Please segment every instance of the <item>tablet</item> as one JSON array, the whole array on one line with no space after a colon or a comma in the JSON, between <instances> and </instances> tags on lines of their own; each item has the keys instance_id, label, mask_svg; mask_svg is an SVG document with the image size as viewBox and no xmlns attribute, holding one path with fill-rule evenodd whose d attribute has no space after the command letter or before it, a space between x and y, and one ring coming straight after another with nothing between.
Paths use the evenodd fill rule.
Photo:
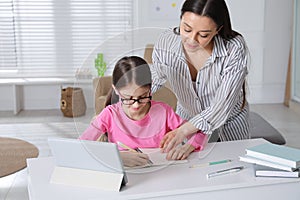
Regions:
<instances>
[{"instance_id":1,"label":"tablet","mask_svg":"<svg viewBox=\"0 0 300 200\"><path fill-rule=\"evenodd\" d=\"M124 173L124 179L122 185L126 184L127 180L125 172L121 158L116 144L112 143L105 142L91 141L75 139L65 138L49 138L48 141L51 151L55 159L56 165L62 167L74 168L81 169L97 171L115 173Z\"/></svg>"}]
</instances>

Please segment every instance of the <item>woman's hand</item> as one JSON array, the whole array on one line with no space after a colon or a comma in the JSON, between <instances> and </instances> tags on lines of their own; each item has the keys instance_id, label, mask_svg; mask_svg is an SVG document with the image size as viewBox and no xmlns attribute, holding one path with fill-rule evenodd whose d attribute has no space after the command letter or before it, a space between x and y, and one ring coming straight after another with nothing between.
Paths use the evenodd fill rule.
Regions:
<instances>
[{"instance_id":1,"label":"woman's hand","mask_svg":"<svg viewBox=\"0 0 300 200\"><path fill-rule=\"evenodd\" d=\"M147 165L149 161L149 158L147 154L136 152L125 151L121 151L120 153L124 166L131 167Z\"/></svg>"},{"instance_id":2,"label":"woman's hand","mask_svg":"<svg viewBox=\"0 0 300 200\"><path fill-rule=\"evenodd\" d=\"M176 147L183 142L186 137L183 133L178 130L180 129L174 129L166 134L163 138L160 143L160 149L161 147L163 152L168 152Z\"/></svg>"},{"instance_id":3,"label":"woman's hand","mask_svg":"<svg viewBox=\"0 0 300 200\"><path fill-rule=\"evenodd\" d=\"M187 143L186 144L177 146L178 147L174 148L168 152L166 159L169 160L183 160L187 158L190 154L192 152L195 150L195 147Z\"/></svg>"},{"instance_id":4,"label":"woman's hand","mask_svg":"<svg viewBox=\"0 0 300 200\"><path fill-rule=\"evenodd\" d=\"M173 130L167 133L163 138L160 143L160 148L162 148L163 152L167 152L167 153L172 149L173 149L183 142L186 137L190 136L198 131L199 131L196 127L189 122L186 122L176 129Z\"/></svg>"}]
</instances>

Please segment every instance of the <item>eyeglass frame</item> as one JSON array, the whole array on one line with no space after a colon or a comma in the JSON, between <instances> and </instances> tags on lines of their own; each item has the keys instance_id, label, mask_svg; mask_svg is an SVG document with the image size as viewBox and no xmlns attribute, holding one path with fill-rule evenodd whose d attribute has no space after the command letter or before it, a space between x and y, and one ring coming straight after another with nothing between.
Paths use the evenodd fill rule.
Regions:
<instances>
[{"instance_id":1,"label":"eyeglass frame","mask_svg":"<svg viewBox=\"0 0 300 200\"><path fill-rule=\"evenodd\" d=\"M136 99L132 98L128 99L124 98L120 98L122 103L125 105L132 105L136 102L138 102L140 104L144 104L148 103L152 100L152 96L150 94L150 96L138 98ZM146 102L140 102L140 100L144 100L142 99L150 99ZM134 101L131 103L124 103L124 101Z\"/></svg>"},{"instance_id":2,"label":"eyeglass frame","mask_svg":"<svg viewBox=\"0 0 300 200\"><path fill-rule=\"evenodd\" d=\"M127 105L132 105L136 102L138 102L140 104L144 104L149 103L152 99L152 95L146 96L147 97L133 98L122 98L120 93L119 92L120 96L120 99L122 103L122 104ZM140 100L144 100L142 99L150 99L146 102L140 102ZM127 104L129 103L124 103L124 101L132 101L134 102ZM151 94L151 90L149 90L149 94Z\"/></svg>"}]
</instances>

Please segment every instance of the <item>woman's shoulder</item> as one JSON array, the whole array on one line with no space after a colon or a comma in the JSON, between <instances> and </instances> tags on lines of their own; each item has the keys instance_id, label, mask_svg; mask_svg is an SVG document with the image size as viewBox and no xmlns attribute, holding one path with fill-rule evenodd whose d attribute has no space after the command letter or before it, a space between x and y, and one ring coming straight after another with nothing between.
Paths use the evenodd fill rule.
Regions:
<instances>
[{"instance_id":1,"label":"woman's shoulder","mask_svg":"<svg viewBox=\"0 0 300 200\"><path fill-rule=\"evenodd\" d=\"M249 51L245 40L242 35L236 35L236 36L230 39L225 39L220 36L217 36L215 42L215 49L216 54L219 54L223 56L227 56L231 57L235 55L245 56L249 54Z\"/></svg>"},{"instance_id":2,"label":"woman's shoulder","mask_svg":"<svg viewBox=\"0 0 300 200\"><path fill-rule=\"evenodd\" d=\"M229 46L232 46L238 49L245 49L246 45L246 42L243 36L239 34L234 37L228 40L226 40L226 44Z\"/></svg>"}]
</instances>

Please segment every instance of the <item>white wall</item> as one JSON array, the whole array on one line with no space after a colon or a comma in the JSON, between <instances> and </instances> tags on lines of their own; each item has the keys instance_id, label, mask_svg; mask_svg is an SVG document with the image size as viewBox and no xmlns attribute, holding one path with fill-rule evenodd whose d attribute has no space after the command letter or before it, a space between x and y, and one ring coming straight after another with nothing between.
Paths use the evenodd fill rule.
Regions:
<instances>
[{"instance_id":1,"label":"white wall","mask_svg":"<svg viewBox=\"0 0 300 200\"><path fill-rule=\"evenodd\" d=\"M293 1L281 0L226 0L230 11L233 28L244 35L249 47L251 54L251 63L248 80L248 98L251 103L280 103L284 102L285 85L292 28ZM183 1L181 0L168 1L154 0L134 0L135 4L135 10L134 23L136 28L135 33L134 47L141 56L143 52L142 48L149 43L154 43L160 32L165 28L177 26L179 23L180 8ZM53 86L24 86L24 91L23 95L24 103L24 109L58 109L60 97L60 85ZM12 93L11 86L0 86L0 110L13 110ZM166 2L178 3L172 8L172 15L167 15L171 12L166 13L162 13L163 17L156 16L154 10L155 3L160 3L164 4L161 8L162 10L167 3ZM88 107L92 108L94 106L92 85L83 87Z\"/></svg>"},{"instance_id":2,"label":"white wall","mask_svg":"<svg viewBox=\"0 0 300 200\"><path fill-rule=\"evenodd\" d=\"M88 108L93 108L94 104L93 89L92 84L75 84L77 85L71 84L58 84L60 83L54 84L49 85L26 85L19 88L19 93L20 105L23 109L28 110L59 109L60 107L61 87L71 87L75 86L83 89L84 94L87 105ZM13 86L9 85L2 85L0 88L0 94L2 94L0 98L0 111L14 111L15 102L14 101L15 97L13 89Z\"/></svg>"},{"instance_id":3,"label":"white wall","mask_svg":"<svg viewBox=\"0 0 300 200\"><path fill-rule=\"evenodd\" d=\"M230 12L233 28L243 34L247 42L251 55L251 66L249 67L248 86L248 99L250 103L282 103L284 99L286 76L292 29L293 1L279 0L226 0ZM142 28L148 27L151 31L151 34L145 35L142 41L135 41L137 46L141 46L145 43L154 43L159 34L161 28L173 27L179 25L180 7L176 8L179 13L175 15L172 19L168 18L162 18L158 20L153 15L153 2L161 2L165 6L165 1L148 0L144 0L137 6L138 10L136 20L137 27ZM174 1L170 1L170 4Z\"/></svg>"}]
</instances>

